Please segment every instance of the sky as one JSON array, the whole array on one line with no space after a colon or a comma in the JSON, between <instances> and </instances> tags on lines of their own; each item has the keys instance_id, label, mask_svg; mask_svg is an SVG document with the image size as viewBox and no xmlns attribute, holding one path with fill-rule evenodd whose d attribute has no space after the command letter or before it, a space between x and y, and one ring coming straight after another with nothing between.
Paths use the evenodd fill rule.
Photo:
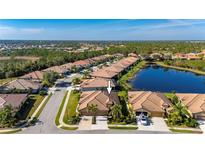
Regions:
<instances>
[{"instance_id":1,"label":"sky","mask_svg":"<svg viewBox=\"0 0 205 154\"><path fill-rule=\"evenodd\" d=\"M142 20L138 19L134 20L134 19L97 19L71 19L21 19L0 20L0 39L2 40L6 39L25 40L205 40L205 20L183 20L175 19L171 20L159 19L146 19Z\"/></svg>"}]
</instances>

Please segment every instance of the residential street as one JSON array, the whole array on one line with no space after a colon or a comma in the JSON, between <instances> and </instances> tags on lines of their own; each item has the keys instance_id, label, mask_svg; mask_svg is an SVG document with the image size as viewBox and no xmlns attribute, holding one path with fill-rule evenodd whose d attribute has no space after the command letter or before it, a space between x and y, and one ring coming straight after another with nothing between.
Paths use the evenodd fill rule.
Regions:
<instances>
[{"instance_id":1,"label":"residential street","mask_svg":"<svg viewBox=\"0 0 205 154\"><path fill-rule=\"evenodd\" d=\"M55 92L51 97L47 103L44 109L40 115L39 119L39 123L38 123L34 126L27 128L21 132L19 133L32 134L40 134L47 133L45 134L59 133L64 132L64 130L58 129L55 124L55 118L57 114L59 108L63 98L65 94L65 90L61 90L59 91L55 91Z\"/></svg>"}]
</instances>

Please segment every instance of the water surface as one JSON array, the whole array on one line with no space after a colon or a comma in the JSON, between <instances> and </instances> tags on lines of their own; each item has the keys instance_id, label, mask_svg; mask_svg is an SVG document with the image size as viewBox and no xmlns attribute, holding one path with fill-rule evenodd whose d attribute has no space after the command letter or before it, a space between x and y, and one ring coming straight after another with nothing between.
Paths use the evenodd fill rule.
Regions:
<instances>
[{"instance_id":1,"label":"water surface","mask_svg":"<svg viewBox=\"0 0 205 154\"><path fill-rule=\"evenodd\" d=\"M153 91L166 92L170 92L174 91L182 93L182 92L191 93L205 93L205 76L201 75L196 75L195 73L182 71L166 68L160 66L154 65L150 65L138 72L131 82L133 89L138 90L146 90Z\"/></svg>"}]
</instances>

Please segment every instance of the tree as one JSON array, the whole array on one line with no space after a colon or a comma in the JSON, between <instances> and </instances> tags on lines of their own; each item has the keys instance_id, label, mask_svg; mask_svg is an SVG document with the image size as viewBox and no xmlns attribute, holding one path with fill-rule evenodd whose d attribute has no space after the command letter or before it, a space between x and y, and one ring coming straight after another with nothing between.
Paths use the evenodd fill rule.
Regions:
<instances>
[{"instance_id":1,"label":"tree","mask_svg":"<svg viewBox=\"0 0 205 154\"><path fill-rule=\"evenodd\" d=\"M75 85L82 83L81 82L80 78L75 78L72 80L72 84Z\"/></svg>"},{"instance_id":2,"label":"tree","mask_svg":"<svg viewBox=\"0 0 205 154\"><path fill-rule=\"evenodd\" d=\"M44 86L48 86L48 87L54 84L54 83L59 77L59 75L55 72L48 72L44 74L43 77L43 82L42 82Z\"/></svg>"},{"instance_id":3,"label":"tree","mask_svg":"<svg viewBox=\"0 0 205 154\"><path fill-rule=\"evenodd\" d=\"M116 122L120 122L122 117L122 106L119 104L114 104L111 108L110 113L109 111L109 115L112 117L112 121Z\"/></svg>"},{"instance_id":4,"label":"tree","mask_svg":"<svg viewBox=\"0 0 205 154\"><path fill-rule=\"evenodd\" d=\"M15 121L14 114L13 114L14 112L11 106L6 106L0 110L0 127L10 127L14 125Z\"/></svg>"},{"instance_id":5,"label":"tree","mask_svg":"<svg viewBox=\"0 0 205 154\"><path fill-rule=\"evenodd\" d=\"M90 72L86 70L86 71L83 72L83 78L86 79L90 78Z\"/></svg>"},{"instance_id":6,"label":"tree","mask_svg":"<svg viewBox=\"0 0 205 154\"><path fill-rule=\"evenodd\" d=\"M168 118L168 123L174 126L177 125L185 125L189 127L194 127L198 126L198 124L196 120L192 118L192 117L187 108L187 107L182 104L181 99L180 101L176 95L174 95L171 100L173 105L173 110L169 113Z\"/></svg>"},{"instance_id":7,"label":"tree","mask_svg":"<svg viewBox=\"0 0 205 154\"><path fill-rule=\"evenodd\" d=\"M92 105L88 105L88 112L92 114L93 115L92 122L94 125L96 122L96 114L98 110L97 105L98 104L90 104Z\"/></svg>"}]
</instances>

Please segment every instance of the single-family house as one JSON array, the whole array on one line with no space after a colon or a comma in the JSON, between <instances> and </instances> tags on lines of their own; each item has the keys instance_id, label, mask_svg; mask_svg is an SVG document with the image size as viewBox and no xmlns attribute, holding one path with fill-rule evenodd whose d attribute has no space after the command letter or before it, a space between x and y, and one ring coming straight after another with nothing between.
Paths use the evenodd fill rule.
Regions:
<instances>
[{"instance_id":1,"label":"single-family house","mask_svg":"<svg viewBox=\"0 0 205 154\"><path fill-rule=\"evenodd\" d=\"M129 91L128 94L128 99L130 104L132 105L133 109L136 113L136 115L144 114L145 116L149 115L153 117L163 117L166 111L166 109L170 107L171 106L171 102L163 95L165 94L155 92L147 91Z\"/></svg>"},{"instance_id":2,"label":"single-family house","mask_svg":"<svg viewBox=\"0 0 205 154\"><path fill-rule=\"evenodd\" d=\"M82 91L86 91L101 90L106 90L108 86L110 80L110 85L113 89L114 88L116 87L116 83L112 80L111 79L99 78L93 78L91 79L86 80L82 83L81 84L81 89Z\"/></svg>"},{"instance_id":3,"label":"single-family house","mask_svg":"<svg viewBox=\"0 0 205 154\"><path fill-rule=\"evenodd\" d=\"M6 106L11 106L14 110L18 111L16 110L19 110L23 103L27 100L28 96L27 94L0 94L0 109Z\"/></svg>"},{"instance_id":4,"label":"single-family house","mask_svg":"<svg viewBox=\"0 0 205 154\"><path fill-rule=\"evenodd\" d=\"M188 93L176 93L176 95L187 108L190 112L193 117L197 119L205 120L205 94Z\"/></svg>"},{"instance_id":5,"label":"single-family house","mask_svg":"<svg viewBox=\"0 0 205 154\"><path fill-rule=\"evenodd\" d=\"M33 81L24 79L16 79L5 85L4 86L5 91L11 91L15 90L26 91L30 91L30 89L32 93L37 93L42 87L42 85L38 82Z\"/></svg>"},{"instance_id":6,"label":"single-family house","mask_svg":"<svg viewBox=\"0 0 205 154\"><path fill-rule=\"evenodd\" d=\"M82 92L80 97L78 109L81 114L82 115L89 116L93 115L93 113L89 111L89 106L93 104L94 105L96 105L97 109L96 115L99 116L107 116L111 106L119 103L119 101L118 97L117 92L112 92L109 94L108 95L107 91L84 91L86 92Z\"/></svg>"}]
</instances>

